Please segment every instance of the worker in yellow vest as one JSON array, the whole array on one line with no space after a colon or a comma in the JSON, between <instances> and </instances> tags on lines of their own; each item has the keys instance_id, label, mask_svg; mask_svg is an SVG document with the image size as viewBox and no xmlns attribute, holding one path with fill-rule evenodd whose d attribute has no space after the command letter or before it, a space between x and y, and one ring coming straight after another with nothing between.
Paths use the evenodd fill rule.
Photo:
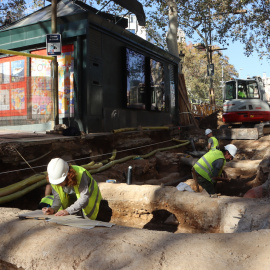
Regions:
<instances>
[{"instance_id":1,"label":"worker in yellow vest","mask_svg":"<svg viewBox=\"0 0 270 270\"><path fill-rule=\"evenodd\" d=\"M50 184L47 184L45 188L45 195L41 200L38 206L38 209L41 209L45 207L51 207L53 202L54 196L52 194L52 189Z\"/></svg>"},{"instance_id":2,"label":"worker in yellow vest","mask_svg":"<svg viewBox=\"0 0 270 270\"><path fill-rule=\"evenodd\" d=\"M206 135L208 139L207 146L208 151L211 150L215 150L219 148L219 143L216 137L214 137L211 129L206 129L205 131L205 135Z\"/></svg>"},{"instance_id":3,"label":"worker in yellow vest","mask_svg":"<svg viewBox=\"0 0 270 270\"><path fill-rule=\"evenodd\" d=\"M95 220L98 214L100 204L102 197L97 183L88 171L82 167L73 165L69 166L67 162L60 158L54 158L49 163L47 167L48 176L48 180L52 186L53 200L52 206L42 208L43 213L47 215L55 214L57 216L64 216L72 214L76 214L82 210L83 217ZM62 206L62 210L58 210L61 208Z\"/></svg>"},{"instance_id":4,"label":"worker in yellow vest","mask_svg":"<svg viewBox=\"0 0 270 270\"><path fill-rule=\"evenodd\" d=\"M195 170L195 175L197 179L198 184L203 188L210 194L215 194L216 192L215 188L217 181L230 181L223 169L227 161L233 160L235 156L237 151L237 147L232 144L227 144L223 150L217 150L208 152L197 161L193 167L193 173Z\"/></svg>"}]
</instances>

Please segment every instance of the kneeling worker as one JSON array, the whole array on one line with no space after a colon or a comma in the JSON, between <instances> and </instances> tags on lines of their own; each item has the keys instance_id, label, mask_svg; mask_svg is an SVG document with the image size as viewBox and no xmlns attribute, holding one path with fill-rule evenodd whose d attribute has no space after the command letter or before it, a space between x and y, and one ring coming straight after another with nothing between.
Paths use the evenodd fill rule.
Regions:
<instances>
[{"instance_id":1,"label":"kneeling worker","mask_svg":"<svg viewBox=\"0 0 270 270\"><path fill-rule=\"evenodd\" d=\"M51 207L53 202L54 196L52 194L52 189L50 184L47 184L45 190L45 195L41 200L38 206L38 209L41 209L45 207Z\"/></svg>"},{"instance_id":2,"label":"kneeling worker","mask_svg":"<svg viewBox=\"0 0 270 270\"><path fill-rule=\"evenodd\" d=\"M228 144L221 150L209 151L196 162L192 169L195 173L197 177L197 181L199 185L203 188L210 194L216 194L215 188L217 181L230 181L226 174L223 170L223 168L227 161L232 160L235 156L237 150L236 146L232 144ZM222 177L222 172L224 177Z\"/></svg>"},{"instance_id":3,"label":"kneeling worker","mask_svg":"<svg viewBox=\"0 0 270 270\"><path fill-rule=\"evenodd\" d=\"M205 135L206 135L208 139L207 146L208 151L211 150L215 150L219 148L219 143L216 137L214 137L211 129L206 129L205 131Z\"/></svg>"},{"instance_id":4,"label":"kneeling worker","mask_svg":"<svg viewBox=\"0 0 270 270\"><path fill-rule=\"evenodd\" d=\"M52 187L52 192L54 197L53 202L51 207L46 207L42 208L43 213L47 215L65 216L71 214L75 214L81 211L84 217L94 220L96 219L99 211L99 208L102 197L97 183L88 171L82 167L73 165L69 166L67 162L60 158L53 158L49 163L47 169L48 175L48 179ZM72 194L75 199L71 203ZM58 210L62 207L63 210Z\"/></svg>"}]
</instances>

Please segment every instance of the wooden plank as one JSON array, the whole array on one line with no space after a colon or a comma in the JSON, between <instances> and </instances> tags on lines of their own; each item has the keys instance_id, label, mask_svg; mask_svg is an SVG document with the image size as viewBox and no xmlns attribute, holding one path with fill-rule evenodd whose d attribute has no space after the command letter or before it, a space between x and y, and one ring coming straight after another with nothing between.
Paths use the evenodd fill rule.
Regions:
<instances>
[{"instance_id":1,"label":"wooden plank","mask_svg":"<svg viewBox=\"0 0 270 270\"><path fill-rule=\"evenodd\" d=\"M218 139L229 139L248 140L255 140L259 139L259 133L257 128L226 128L222 128L214 131L215 135Z\"/></svg>"},{"instance_id":2,"label":"wooden plank","mask_svg":"<svg viewBox=\"0 0 270 270\"><path fill-rule=\"evenodd\" d=\"M190 107L190 104L188 100L186 88L185 84L184 75L182 74L178 74L178 90L179 92L181 97L179 97L179 104L182 100L183 101L187 110L180 110L180 114L182 112L187 112L187 111L191 114L189 114L193 123L196 128L199 128L198 123L197 125L196 119L195 119Z\"/></svg>"}]
</instances>

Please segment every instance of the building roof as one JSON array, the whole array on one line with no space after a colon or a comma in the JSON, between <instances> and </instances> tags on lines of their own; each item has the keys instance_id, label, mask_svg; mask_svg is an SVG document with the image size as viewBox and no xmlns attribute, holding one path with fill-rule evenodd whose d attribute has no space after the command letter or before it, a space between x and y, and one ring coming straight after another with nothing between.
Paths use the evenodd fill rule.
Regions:
<instances>
[{"instance_id":1,"label":"building roof","mask_svg":"<svg viewBox=\"0 0 270 270\"><path fill-rule=\"evenodd\" d=\"M119 21L118 25L122 26L123 28L127 28L127 21L122 19L120 20L121 17L117 17L108 13L102 12L98 12L98 10L80 1L62 0L58 0L57 5L57 18L78 14L83 13L92 13L97 14L102 17L109 20L114 21ZM0 27L0 31L12 29L22 27L28 25L36 24L38 22L51 21L51 5L47 6L39 10L8 25Z\"/></svg>"}]
</instances>

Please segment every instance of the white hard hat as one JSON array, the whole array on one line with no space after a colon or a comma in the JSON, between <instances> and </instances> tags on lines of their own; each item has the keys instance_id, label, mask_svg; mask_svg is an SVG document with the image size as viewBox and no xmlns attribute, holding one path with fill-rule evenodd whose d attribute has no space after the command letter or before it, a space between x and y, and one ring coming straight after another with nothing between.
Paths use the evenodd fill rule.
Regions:
<instances>
[{"instance_id":1,"label":"white hard hat","mask_svg":"<svg viewBox=\"0 0 270 270\"><path fill-rule=\"evenodd\" d=\"M234 158L237 151L237 147L236 146L232 144L229 144L225 146L224 149L228 151Z\"/></svg>"},{"instance_id":2,"label":"white hard hat","mask_svg":"<svg viewBox=\"0 0 270 270\"><path fill-rule=\"evenodd\" d=\"M47 167L47 169L49 181L51 184L55 184L56 185L62 183L65 179L67 175L69 170L69 166L67 162L60 158L53 158L49 163Z\"/></svg>"},{"instance_id":3,"label":"white hard hat","mask_svg":"<svg viewBox=\"0 0 270 270\"><path fill-rule=\"evenodd\" d=\"M211 129L206 129L205 131L205 135L207 135L213 132L212 131Z\"/></svg>"}]
</instances>

